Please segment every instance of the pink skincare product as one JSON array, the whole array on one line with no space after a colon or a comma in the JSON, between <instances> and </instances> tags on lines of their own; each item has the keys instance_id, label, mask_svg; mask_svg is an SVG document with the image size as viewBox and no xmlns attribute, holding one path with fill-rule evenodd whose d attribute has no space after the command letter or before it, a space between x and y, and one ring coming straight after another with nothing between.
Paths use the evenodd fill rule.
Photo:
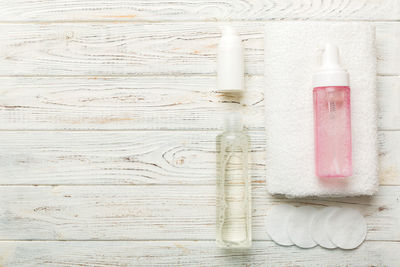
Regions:
<instances>
[{"instance_id":1,"label":"pink skincare product","mask_svg":"<svg viewBox=\"0 0 400 267\"><path fill-rule=\"evenodd\" d=\"M313 75L314 126L315 142L315 169L317 177L347 177L352 175L352 158L351 123L349 76L347 71L340 66L339 59L339 52L337 46L327 43L321 55L321 60L319 68Z\"/></svg>"}]
</instances>

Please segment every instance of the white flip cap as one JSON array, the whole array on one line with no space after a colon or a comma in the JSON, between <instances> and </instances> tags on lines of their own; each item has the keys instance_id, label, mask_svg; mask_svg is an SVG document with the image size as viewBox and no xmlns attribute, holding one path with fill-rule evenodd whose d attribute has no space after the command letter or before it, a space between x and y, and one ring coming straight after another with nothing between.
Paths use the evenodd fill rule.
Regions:
<instances>
[{"instance_id":1,"label":"white flip cap","mask_svg":"<svg viewBox=\"0 0 400 267\"><path fill-rule=\"evenodd\" d=\"M349 74L345 69L341 67L340 62L339 50L334 44L327 43L322 53L320 63L318 70L314 73L313 78L313 87L342 86L349 86Z\"/></svg>"},{"instance_id":2,"label":"white flip cap","mask_svg":"<svg viewBox=\"0 0 400 267\"><path fill-rule=\"evenodd\" d=\"M223 31L218 47L217 86L217 91L239 92L244 90L244 59L242 41L233 28L229 26L226 26Z\"/></svg>"}]
</instances>

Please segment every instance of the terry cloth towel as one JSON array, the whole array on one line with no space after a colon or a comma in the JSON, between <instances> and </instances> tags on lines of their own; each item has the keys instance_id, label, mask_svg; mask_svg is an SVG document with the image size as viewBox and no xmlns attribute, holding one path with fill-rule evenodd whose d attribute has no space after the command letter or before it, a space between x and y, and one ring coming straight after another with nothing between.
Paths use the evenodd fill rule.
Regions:
<instances>
[{"instance_id":1,"label":"terry cloth towel","mask_svg":"<svg viewBox=\"0 0 400 267\"><path fill-rule=\"evenodd\" d=\"M283 194L289 197L324 196L343 196L372 195L378 190L377 122L376 65L375 40L375 34L374 27L367 23L344 22L271 22L266 25L265 32L265 102L267 142L266 151L267 188L271 194ZM353 164L353 176L345 178L318 178L315 174L312 76L316 67L318 51L328 42L337 45L340 51L341 64L350 74L352 134Z\"/></svg>"}]
</instances>

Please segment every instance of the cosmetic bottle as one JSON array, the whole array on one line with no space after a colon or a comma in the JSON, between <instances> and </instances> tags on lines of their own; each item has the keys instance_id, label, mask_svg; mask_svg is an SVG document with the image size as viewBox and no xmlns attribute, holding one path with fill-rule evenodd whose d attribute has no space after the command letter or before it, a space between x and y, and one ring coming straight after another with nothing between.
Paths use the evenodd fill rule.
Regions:
<instances>
[{"instance_id":1,"label":"cosmetic bottle","mask_svg":"<svg viewBox=\"0 0 400 267\"><path fill-rule=\"evenodd\" d=\"M239 113L232 113L227 116L225 120L225 129L223 133L217 137L218 151L218 161L217 202L217 238L216 236L217 245L224 248L246 248L251 246L251 181L248 172L248 154L249 138L243 131L242 119Z\"/></svg>"},{"instance_id":2,"label":"cosmetic bottle","mask_svg":"<svg viewBox=\"0 0 400 267\"><path fill-rule=\"evenodd\" d=\"M342 68L339 62L339 52L337 46L330 44L326 44L321 56L321 60L319 68L314 74L313 79L314 122L315 140L315 169L317 177L347 177L352 175L352 157L351 122L349 76L348 72Z\"/></svg>"},{"instance_id":3,"label":"cosmetic bottle","mask_svg":"<svg viewBox=\"0 0 400 267\"><path fill-rule=\"evenodd\" d=\"M242 40L233 28L229 26L225 26L222 32L222 36L219 42L218 48L217 63L217 90L220 92L237 93L241 93L244 89L244 55L243 51Z\"/></svg>"}]
</instances>

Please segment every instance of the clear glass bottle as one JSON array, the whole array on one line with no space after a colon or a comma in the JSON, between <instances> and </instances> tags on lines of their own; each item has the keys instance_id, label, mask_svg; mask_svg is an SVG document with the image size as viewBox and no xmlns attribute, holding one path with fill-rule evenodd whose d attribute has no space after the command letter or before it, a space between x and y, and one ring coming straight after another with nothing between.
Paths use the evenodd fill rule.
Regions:
<instances>
[{"instance_id":1,"label":"clear glass bottle","mask_svg":"<svg viewBox=\"0 0 400 267\"><path fill-rule=\"evenodd\" d=\"M352 175L352 153L351 130L350 90L349 85L349 79L347 71L342 68L339 63L339 53L337 47L331 44L327 44L323 52L321 66L318 72L314 73L314 87L313 91L314 105L315 150L315 157L316 175L319 177L347 177Z\"/></svg>"},{"instance_id":2,"label":"clear glass bottle","mask_svg":"<svg viewBox=\"0 0 400 267\"><path fill-rule=\"evenodd\" d=\"M248 154L249 138L243 131L242 120L239 113L233 113L226 118L225 131L217 137L218 151L218 164L217 199L217 235L216 237L217 245L224 248L246 248L251 246L251 180L248 174Z\"/></svg>"}]
</instances>

